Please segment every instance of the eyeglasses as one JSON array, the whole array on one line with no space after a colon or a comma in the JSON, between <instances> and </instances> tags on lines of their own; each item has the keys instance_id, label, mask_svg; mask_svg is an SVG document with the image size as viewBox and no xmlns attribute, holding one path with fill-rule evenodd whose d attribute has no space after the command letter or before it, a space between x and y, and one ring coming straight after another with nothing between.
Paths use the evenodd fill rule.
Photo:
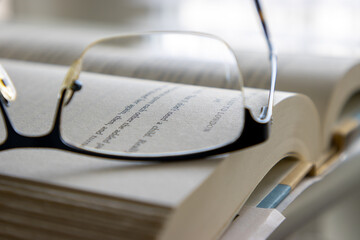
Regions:
<instances>
[{"instance_id":1,"label":"eyeglasses","mask_svg":"<svg viewBox=\"0 0 360 240\"><path fill-rule=\"evenodd\" d=\"M52 130L44 136L31 137L20 135L12 125L6 108L16 99L16 90L4 68L0 68L1 111L4 119L7 136L0 146L0 150L29 147L39 147L60 149L90 155L114 159L167 161L203 158L242 149L263 142L268 138L273 104L277 67L277 60L268 33L259 2L255 0L255 5L261 21L269 51L269 60L271 68L269 97L267 105L262 107L260 117L255 117L245 105L242 78L235 54L225 42L212 35L188 32L151 32L106 38L91 43L71 66L61 87Z\"/></svg>"}]
</instances>

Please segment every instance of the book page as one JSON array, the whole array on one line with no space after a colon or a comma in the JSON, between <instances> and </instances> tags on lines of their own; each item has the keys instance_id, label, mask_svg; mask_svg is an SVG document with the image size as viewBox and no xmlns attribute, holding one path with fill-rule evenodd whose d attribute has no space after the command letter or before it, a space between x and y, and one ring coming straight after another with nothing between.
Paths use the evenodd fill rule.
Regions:
<instances>
[{"instance_id":1,"label":"book page","mask_svg":"<svg viewBox=\"0 0 360 240\"><path fill-rule=\"evenodd\" d=\"M0 175L46 183L50 186L62 186L77 191L85 191L90 194L98 193L113 197L119 202L135 200L145 205L156 204L175 209L169 220L170 226L175 226L173 236L184 236L181 228L172 222L180 220L191 233L200 228L205 222L209 232L201 233L208 240L214 231L218 232L218 226L223 226L236 209L240 208L260 180L273 165L285 155L297 153L309 161L315 159L318 140L316 130L318 126L316 111L309 100L302 96L279 92L275 97L274 123L272 125L272 135L268 141L255 147L233 153L225 160L220 157L197 161L162 164L151 162L144 163L106 160L50 149L20 149L0 152ZM185 107L195 104L192 100L215 100L197 108L211 126L217 127L225 118L220 112L226 110L226 115L231 116L232 91L204 88L207 95L186 98L193 95L196 87L190 87L188 92L185 85L166 93L175 84L169 84L161 89L163 83L144 82L125 78L124 94L118 94L115 99L105 92L116 89L110 88L102 89L103 81L98 80L114 81L116 77L89 73L83 83L83 89L74 96L68 107L78 105L73 112L80 114L84 111L105 116L99 127L90 123L90 130L81 125L88 124L86 116L69 113L69 120L77 124L77 128L68 130L73 140L87 146L97 142L91 140L93 135L97 134L107 138L110 134L102 130L104 126L126 122L131 119L131 128L138 128L141 137L148 133L150 128L142 129L141 121L150 118L156 123L180 103L184 103L166 119L177 127L176 116L180 112L186 115ZM13 78L19 94L19 99L9 109L12 121L22 134L35 135L44 133L50 128L55 107L58 90L67 68L48 65L8 61L4 64ZM256 112L267 100L267 91L255 89L245 89L246 105ZM87 86L98 83L98 90L104 94L100 99L113 103L108 105L96 102L99 98L95 97L91 103L84 106L80 100L99 93L95 91L87 93ZM147 105L152 99L157 99L152 106L165 113L153 116L144 116L151 111ZM77 140L76 130L83 130L84 139ZM130 145L123 147L124 151L131 149L136 142L129 138ZM133 108L134 112L127 111L127 106L137 102L137 109ZM196 130L201 130L202 122L195 123ZM101 112L95 110L96 103L101 105ZM186 136L179 136L182 140L194 132L186 132ZM189 116L179 118L186 124ZM234 121L225 122L232 128ZM214 98L218 93L221 97L220 101ZM161 136L170 132L162 130ZM49 86L41 81L54 83ZM106 128L112 133L117 129ZM301 119L307 114L309 118ZM209 138L211 141L219 136ZM155 131L155 137L160 135ZM21 50L17 56L21 57Z\"/></svg>"},{"instance_id":2,"label":"book page","mask_svg":"<svg viewBox=\"0 0 360 240\"><path fill-rule=\"evenodd\" d=\"M242 91L192 86L188 85L127 78L122 78L91 73L83 73L80 78L83 83L82 89L76 93L70 103L64 107L61 122L62 136L70 143L76 146L88 149L108 151L118 151L132 153L158 153L191 151L223 145L238 138L242 132L244 120L244 107ZM51 116L55 110L57 88L66 68L36 64L29 64L9 61L3 63L18 90L19 99L9 107L10 117L19 131L31 135L45 134L42 130L52 123ZM24 116L32 116L32 120L24 118ZM33 122L40 126L34 128ZM39 111L44 117L39 118ZM52 77L57 80L51 81ZM29 99L35 98L33 102Z\"/></svg>"},{"instance_id":3,"label":"book page","mask_svg":"<svg viewBox=\"0 0 360 240\"><path fill-rule=\"evenodd\" d=\"M283 54L278 56L278 72L276 86L276 90L301 93L310 97L317 107L322 125L321 129L322 133L322 149L327 152L330 147L333 131L342 115L344 111L343 108L348 104L351 97L359 92L360 86L359 76L360 70L360 60L353 58L339 58L310 55L287 55ZM269 66L262 55L254 53L238 52L238 56L244 79L244 85L250 87L268 88L269 84L269 76L268 72ZM359 112L359 108L355 111Z\"/></svg>"},{"instance_id":4,"label":"book page","mask_svg":"<svg viewBox=\"0 0 360 240\"><path fill-rule=\"evenodd\" d=\"M236 65L235 58L230 65L228 59L231 54L225 44L200 35L191 39L191 35L195 33L176 36L155 37L162 34L153 32L154 38L147 39L149 34L145 32L143 39L139 37L134 37L118 41L120 46L116 46L116 39L103 43L97 44L89 50L84 59L84 70L99 73L165 81L186 83L198 85L238 89L242 86L241 74L235 73L232 65ZM6 34L0 36L0 57L4 58L60 65L70 66L72 62L78 58L88 45L97 40L117 36L124 36L128 34L109 31L91 31L59 28L55 30L50 28L40 29L34 27L3 25ZM31 37L24 39L22 35L30 35ZM231 74L236 76L228 78ZM192 58L196 55L200 58ZM172 35L169 31L168 35Z\"/></svg>"},{"instance_id":5,"label":"book page","mask_svg":"<svg viewBox=\"0 0 360 240\"><path fill-rule=\"evenodd\" d=\"M222 236L220 239L223 240L234 240L239 238L240 235L242 239L267 239L271 234L285 219L285 218L280 212L275 209L267 209L245 206L241 210L238 217L236 217L230 226Z\"/></svg>"},{"instance_id":6,"label":"book page","mask_svg":"<svg viewBox=\"0 0 360 240\"><path fill-rule=\"evenodd\" d=\"M64 108L63 119L64 123L63 128L64 139L74 143L81 143L81 147L102 150L112 150L121 149L126 152L133 153L164 153L168 151L178 152L188 150L196 150L213 147L233 141L240 136L244 121L243 97L240 91L227 91L220 89L200 87L178 84L165 83L146 80L112 77L107 77L103 75L85 74L79 79L83 79L84 87L74 98L70 104ZM96 87L100 78L102 85L95 89L86 88L86 84ZM85 105L90 105L92 109L88 111L83 109Z\"/></svg>"},{"instance_id":7,"label":"book page","mask_svg":"<svg viewBox=\"0 0 360 240\"><path fill-rule=\"evenodd\" d=\"M321 117L324 119L329 108L330 98L335 88L335 86L344 76L349 69L357 63L356 59L323 57L312 55L288 55L284 54L278 56L278 72L276 85L276 89L283 91L295 92L302 93L310 97L314 102L317 107ZM270 75L270 66L265 54L261 53L245 52L237 52L238 57L244 78L245 86L260 88L265 88L269 85Z\"/></svg>"},{"instance_id":8,"label":"book page","mask_svg":"<svg viewBox=\"0 0 360 240\"><path fill-rule=\"evenodd\" d=\"M310 162L317 156L318 144L318 121L315 109L310 100L303 96L290 93L279 92L275 97L274 119L269 140L254 147L220 156L214 156L203 160L171 163L115 161L82 155L59 150L36 148L8 150L0 152L0 184L8 189L16 189L25 197L38 198L37 202L42 203L44 196L51 200L61 200L73 205L79 201L83 204L91 204L97 207L109 209L103 201L91 202L94 195L116 203L116 214L124 213L116 226L132 224L134 219L143 219L144 214L151 219L158 217L158 207L165 211L166 225L162 222L158 226L163 229L162 236L169 239L185 238L190 239L208 239L214 236L219 236L226 226L261 180L276 162L289 154L297 154ZM62 78L66 73L66 67L11 61L4 64L18 89L19 99L8 108L12 120L21 133L34 135L43 134L44 126L47 120L51 122L53 115L51 109L55 105L58 92L57 87L61 85ZM75 112L89 111L93 114L105 112L100 124L112 123L116 124L128 120L156 96L165 92L165 88L153 91L165 83L135 81L124 85L124 93L110 99L106 91L117 90L121 88L102 89L103 81L112 81L119 78L115 76L104 76L88 72L84 77L82 90L77 93L66 108L78 103L80 107ZM163 102L164 109L157 105L159 111L169 111L166 107L171 107L200 87L182 85L172 83L167 87L182 86L172 93L173 99L169 98ZM217 94L224 99L231 99L233 90L209 88L203 88L210 94L189 99L188 105L168 117L168 123L176 120L177 113L186 114L185 107L194 104L193 100L211 98ZM81 96L92 96L98 92L89 90L87 86L92 86L92 81L97 84L97 90L103 93L101 109L92 107L97 105L90 104L85 106L81 104ZM245 96L248 104L255 105L267 100L267 91L256 89L246 89ZM141 112L140 117L133 120L130 125L133 131L144 134L141 124L135 125L148 117L157 120L165 115L145 116L153 110L149 107L147 111ZM213 114L224 102L211 102L195 110L199 112L206 110L205 117L212 120ZM128 112L122 119L113 118L127 106L143 96L148 98L141 100L132 113ZM86 118L80 115L80 120L73 132L84 130L84 141L94 133L90 126L91 132L82 129L81 123L87 124ZM212 123L216 128L233 109L229 107L226 114ZM6 203L18 205L20 209L24 208L22 197ZM197 233L196 230L205 225L209 231ZM176 134L177 138L188 141L187 136ZM125 208L133 203L142 207ZM28 208L29 212L37 214L36 209ZM150 225L141 222L138 227L145 227ZM121 109L114 112L115 105L119 105ZM194 126L198 128L202 124L199 120ZM186 226L187 232L177 226ZM94 104L100 99L93 97ZM161 97L152 107L160 103ZM163 128L161 134L168 134ZM94 126L94 131L99 130L98 126ZM231 126L236 122L226 122ZM129 143L134 143L129 135ZM183 120L190 121L187 115ZM142 92L134 95L135 90ZM186 88L191 91L179 91ZM309 118L300 118L307 114ZM48 206L44 209L55 209ZM75 123L77 119L69 119ZM107 108L107 102L112 103ZM37 103L41 104L39 109Z\"/></svg>"},{"instance_id":9,"label":"book page","mask_svg":"<svg viewBox=\"0 0 360 240\"><path fill-rule=\"evenodd\" d=\"M1 23L1 29L5 32L0 37L0 57L5 58L45 63L69 66L77 58L86 47L87 45L96 40L104 37L119 34L119 30L105 30L104 28L95 30L87 30L87 28L70 28L65 26L59 25L52 26L48 25L37 26L12 23Z\"/></svg>"},{"instance_id":10,"label":"book page","mask_svg":"<svg viewBox=\"0 0 360 240\"><path fill-rule=\"evenodd\" d=\"M152 44L147 40L134 37L134 41L137 40L141 43L129 43L124 40L118 40L119 44L114 40L107 40L111 43L99 43L88 50L82 58L82 70L84 71L119 76L168 82L180 83L221 88L235 89L239 89L243 86L241 73L234 57L228 49L226 49L226 45L219 46L225 48L218 51L209 51L205 54L199 49L182 53L186 50L186 46L167 46L167 38L165 37L156 40L164 40L164 43L156 44ZM215 45L223 45L220 41ZM147 47L141 46L143 44L149 45ZM108 44L111 46L103 46Z\"/></svg>"},{"instance_id":11,"label":"book page","mask_svg":"<svg viewBox=\"0 0 360 240\"><path fill-rule=\"evenodd\" d=\"M245 206L250 207L256 207L284 178L289 174L292 169L296 166L297 162L295 159L289 158L285 158L287 159L283 159L276 164L267 174L258 185L249 198L245 204Z\"/></svg>"},{"instance_id":12,"label":"book page","mask_svg":"<svg viewBox=\"0 0 360 240\"><path fill-rule=\"evenodd\" d=\"M351 69L360 69L359 60L347 58L338 58L309 55L283 55L278 56L279 63L276 90L301 93L310 97L316 106L322 122L323 146L324 150L329 148L333 129L344 105L349 97L360 88L360 82L357 78L359 70L348 73ZM22 32L4 27L7 34L0 36L0 56L10 58L58 64L70 65L71 63L89 43L96 39L111 35L113 32L104 30L92 31L82 30L77 31L61 28L57 30L45 29L46 30L37 29L37 34L30 39L22 38L23 34L35 30L22 26ZM269 89L270 68L267 54L250 52L236 51L245 87L251 87ZM137 69L138 71L127 72L122 69L119 73L128 76L136 72L140 78L144 76L147 66L140 67L136 64L131 66L131 61L125 64L127 69ZM158 69L158 74L170 70L166 64L157 64L154 60L152 70ZM103 65L95 61L89 71L104 71ZM191 83L196 79L197 71L193 72L186 68ZM168 81L180 82L179 78L169 77ZM117 74L115 69L107 68L108 73ZM182 64L171 64L175 68L182 69ZM201 85L208 84L212 86L210 82L202 81ZM173 68L170 72L178 72ZM181 82L187 79L182 77ZM215 87L222 87L221 84ZM50 34L52 30L55 34ZM232 88L231 84L227 87Z\"/></svg>"},{"instance_id":13,"label":"book page","mask_svg":"<svg viewBox=\"0 0 360 240\"><path fill-rule=\"evenodd\" d=\"M99 29L95 31L74 29L58 28L54 29L48 28L39 28L13 24L6 24L1 27L5 33L0 38L0 56L7 58L64 65L68 65L79 56L82 50L93 41L108 36L117 35L117 31L103 30ZM348 69L360 61L353 59L324 57L312 55L281 55L278 57L279 63L279 68L277 86L278 90L303 93L311 97L317 106L321 116L326 116L326 111L328 111L328 102L336 81L340 80ZM268 55L265 53L260 53L237 51L238 57L246 86L260 88L268 88L269 84L269 70ZM23 38L24 35L31 35L31 38Z\"/></svg>"},{"instance_id":14,"label":"book page","mask_svg":"<svg viewBox=\"0 0 360 240\"><path fill-rule=\"evenodd\" d=\"M75 187L125 196L171 205L176 204L197 187L196 182L200 182L209 176L221 159L216 159L205 161L159 165L155 163L131 163L124 161L109 161L56 150L42 149L20 149L1 152L1 174L20 176ZM80 125L86 123L85 118L93 126L93 121L88 115L80 116L76 119L70 117L70 121L78 126L72 134L74 138L80 137L81 143L96 146L97 142L91 142L90 137L98 132L102 126L121 125L130 119L134 119L127 128L138 131L140 135L128 136L129 140L123 142L127 144L126 149L130 148L137 142L132 140L149 133L150 128L145 127L141 130L142 124L152 118L157 121L161 120L164 127L161 131L155 131L156 135L166 137L168 133L173 136L195 144L202 143L205 139L196 137L188 138L188 131L184 139L181 133L175 134L172 128L180 122L189 123L189 114L194 111L185 110L191 105L196 106L195 100L202 104L196 108L196 112L201 113L190 130L194 132L207 130L202 134L214 133L209 141L220 140L221 136L215 128L222 126L229 129L229 134L233 136L238 122L226 120L229 117L239 113L233 108L235 103L232 99L239 97L239 91L181 85L165 84L161 82L143 81L129 82L135 79L122 79L126 90L123 95L115 96L105 95L104 102L98 103L103 109L97 109L91 113L111 111L104 115L101 122L92 129L82 129ZM4 60L3 63L13 80L18 92L18 99L8 109L11 120L20 133L28 135L40 135L46 133L51 126L58 92L62 79L66 72L66 68L55 66ZM163 99L159 98L153 105L160 112L152 117L149 109L142 112L138 118L133 117L141 108L161 94ZM254 89L247 92L247 97L253 100L248 102L266 101L266 94L261 94ZM166 115L175 105L187 97L195 94L198 96L189 98L187 102L171 115ZM96 140L103 141L116 130L109 128L104 131L100 131ZM99 80L100 75L88 73L86 77L90 80ZM75 101L81 100L80 91L68 106L77 105ZM133 111L125 112L129 104L134 104ZM108 105L104 103L123 104L114 111L114 105ZM168 140L164 144L171 149L173 142ZM163 178L167 179L165 192L163 183L159 182ZM188 179L177 181L185 172ZM116 78L112 76L102 77L110 81ZM155 142L141 147L158 146ZM84 111L94 109L79 105ZM106 185L105 183L115 180L116 184ZM24 167L26 162L31 163L31 167ZM86 82L82 90L86 90ZM280 100L288 96L284 94ZM122 102L125 98L129 98L126 102ZM198 92L200 88L204 94ZM83 110L76 110L78 114ZM75 132L80 131L79 136ZM144 176L147 180L145 185ZM216 115L220 111L224 112Z\"/></svg>"}]
</instances>

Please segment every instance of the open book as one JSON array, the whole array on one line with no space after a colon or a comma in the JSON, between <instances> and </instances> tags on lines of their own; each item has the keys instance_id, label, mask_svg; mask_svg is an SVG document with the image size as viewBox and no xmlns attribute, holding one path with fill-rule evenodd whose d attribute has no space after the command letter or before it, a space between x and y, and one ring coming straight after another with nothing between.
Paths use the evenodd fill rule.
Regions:
<instances>
[{"instance_id":1,"label":"open book","mask_svg":"<svg viewBox=\"0 0 360 240\"><path fill-rule=\"evenodd\" d=\"M281 176L276 181L280 183L286 180L291 185L311 170L316 174L330 161L358 128L358 122L355 117L357 110L357 92L360 87L360 65L353 60L298 56L281 57L277 89L286 91L306 93L309 97L300 94L280 91L276 93L271 136L265 143L230 154L202 160L161 164L152 162L138 163L105 160L56 150L42 149L19 149L0 152L0 178L1 204L6 207L1 215L1 235L45 239L56 236L60 239L85 237L89 239L118 239L120 235L125 239L214 239L220 236L262 179L280 161ZM18 130L28 135L41 134L50 128L58 89L71 61L77 57L89 41L78 36L72 44L64 45L50 39L44 40L43 36L26 42L16 34L4 34L0 40L0 55L2 61L17 87L19 98L9 109L10 116ZM268 91L260 89L264 82L253 70L252 55L238 54L246 85L252 88L245 88L245 104L256 114L266 102ZM150 81L135 81L130 76L121 79L125 88L138 90L138 95L122 96L123 107L148 94L141 89L159 89L152 94L161 94L177 86ZM209 91L215 103L230 102L233 90L203 87L201 91ZM88 69L87 78L117 79L116 74L100 75L93 69ZM169 109L175 104L161 97L155 104ZM179 100L187 96L176 92L166 92ZM193 92L199 91L198 87L179 84ZM104 117L104 124L114 119L112 114ZM92 141L90 133L82 142L86 145ZM271 188L257 198L260 203ZM130 140L127 149L136 146L136 142ZM197 110L207 113L212 107ZM184 111L180 109L176 114L180 116ZM73 129L74 138L78 136L77 131ZM168 118L170 124L176 118ZM93 131L102 129L96 126Z\"/></svg>"}]
</instances>

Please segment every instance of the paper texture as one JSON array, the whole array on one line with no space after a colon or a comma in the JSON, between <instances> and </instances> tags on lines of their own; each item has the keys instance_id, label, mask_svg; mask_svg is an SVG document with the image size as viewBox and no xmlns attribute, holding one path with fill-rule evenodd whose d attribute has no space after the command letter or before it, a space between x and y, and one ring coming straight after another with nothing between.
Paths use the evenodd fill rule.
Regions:
<instances>
[{"instance_id":1,"label":"paper texture","mask_svg":"<svg viewBox=\"0 0 360 240\"><path fill-rule=\"evenodd\" d=\"M286 224L286 219L282 214L291 204L293 202L305 191L310 191L312 190L311 186L318 182L320 182L328 176L337 171L337 168L348 161L358 161L360 140L353 141L353 143L339 158L339 160L320 176L312 177L307 177L303 180L300 183L275 209L265 209L248 206L246 206L239 212L239 216L232 222L230 226L221 239L222 240L249 239L265 239L271 235L279 226L284 220ZM319 194L314 193L314 197ZM297 209L297 211L302 211L301 209ZM307 212L305 208L303 211ZM300 218L304 217L299 215ZM354 170L352 174L356 172ZM321 205L321 203L315 203ZM291 213L295 211L293 209Z\"/></svg>"},{"instance_id":2,"label":"paper texture","mask_svg":"<svg viewBox=\"0 0 360 240\"><path fill-rule=\"evenodd\" d=\"M285 218L278 210L274 209L268 209L253 207L249 207L245 206L239 213L239 215L233 222L231 226L224 234L220 239L223 240L248 239L249 240L262 240L267 238L285 219Z\"/></svg>"},{"instance_id":3,"label":"paper texture","mask_svg":"<svg viewBox=\"0 0 360 240\"><path fill-rule=\"evenodd\" d=\"M75 94L70 104L64 107L61 122L61 134L70 144L84 148L105 151L135 153L155 153L195 151L201 149L214 147L234 140L242 133L244 113L243 95L241 91L191 86L186 85L125 78L90 73L81 75L80 81L84 84L82 89ZM18 89L19 99L9 108L10 118L14 121L15 127L26 134L42 134L44 130L52 124L51 116L54 112L60 84L49 79L55 78L61 81L61 76L67 71L65 67L54 66L43 69L40 65L28 65L16 62L4 61L4 64ZM25 116L32 117L33 121L23 117Z\"/></svg>"}]
</instances>

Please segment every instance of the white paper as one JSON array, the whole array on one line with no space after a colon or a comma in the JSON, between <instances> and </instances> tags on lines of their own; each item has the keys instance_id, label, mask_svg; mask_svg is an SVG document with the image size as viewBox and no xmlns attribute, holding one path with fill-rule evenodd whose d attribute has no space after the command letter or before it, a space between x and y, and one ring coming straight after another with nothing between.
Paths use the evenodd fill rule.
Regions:
<instances>
[{"instance_id":1,"label":"white paper","mask_svg":"<svg viewBox=\"0 0 360 240\"><path fill-rule=\"evenodd\" d=\"M244 206L240 212L238 217L234 220L231 226L224 234L221 238L221 240L225 240L246 239L250 240L265 239L286 219L278 210L274 209L268 209L253 207L248 207Z\"/></svg>"}]
</instances>

